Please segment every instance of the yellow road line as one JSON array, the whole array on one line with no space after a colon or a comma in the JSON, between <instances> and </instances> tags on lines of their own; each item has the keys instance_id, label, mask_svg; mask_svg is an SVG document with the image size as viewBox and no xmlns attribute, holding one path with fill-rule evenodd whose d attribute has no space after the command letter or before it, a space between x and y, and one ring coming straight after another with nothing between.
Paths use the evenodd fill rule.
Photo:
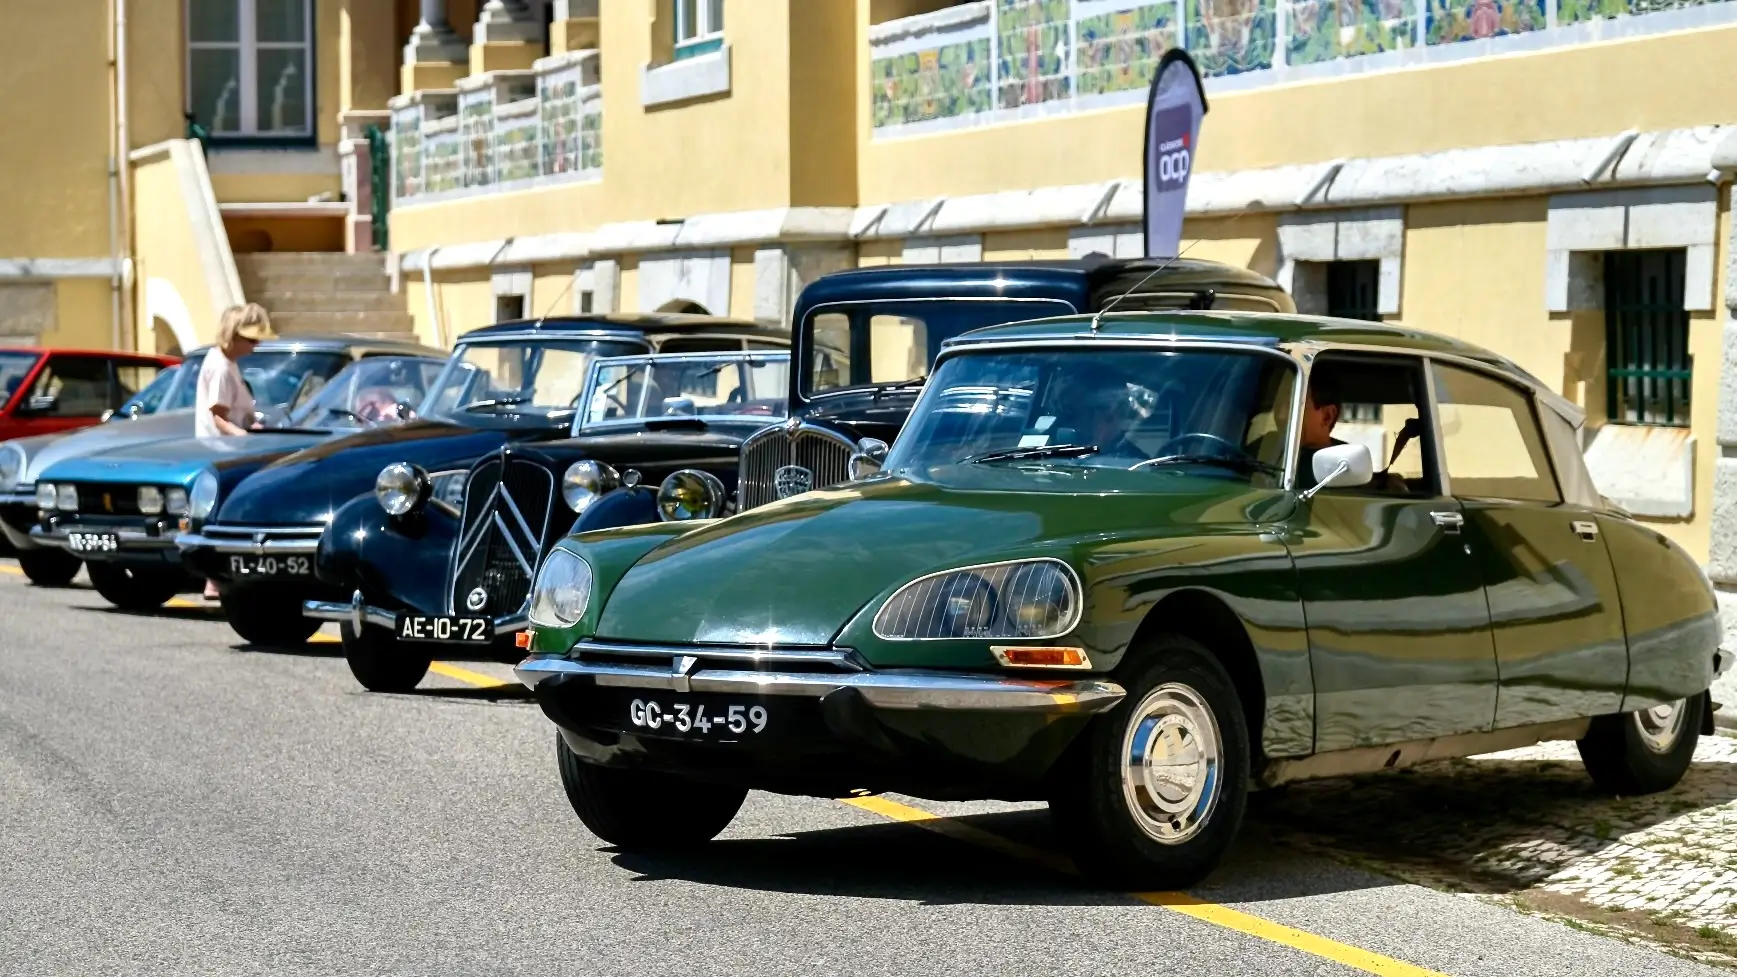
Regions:
<instances>
[{"instance_id":1,"label":"yellow road line","mask_svg":"<svg viewBox=\"0 0 1737 977\"><path fill-rule=\"evenodd\" d=\"M341 644L341 640L338 636L323 632L317 632L308 639L308 643L325 644Z\"/></svg>"},{"instance_id":2,"label":"yellow road line","mask_svg":"<svg viewBox=\"0 0 1737 977\"><path fill-rule=\"evenodd\" d=\"M221 612L221 606L215 601L196 600L182 597L171 597L164 606L182 609L193 609L205 611Z\"/></svg>"},{"instance_id":3,"label":"yellow road line","mask_svg":"<svg viewBox=\"0 0 1737 977\"><path fill-rule=\"evenodd\" d=\"M5 573L15 575L23 575L21 568L4 564L0 564L0 573Z\"/></svg>"},{"instance_id":4,"label":"yellow road line","mask_svg":"<svg viewBox=\"0 0 1737 977\"><path fill-rule=\"evenodd\" d=\"M481 688L495 688L511 686L517 683L502 681L498 678L443 662L432 662L429 671Z\"/></svg>"},{"instance_id":5,"label":"yellow road line","mask_svg":"<svg viewBox=\"0 0 1737 977\"><path fill-rule=\"evenodd\" d=\"M1130 893L1138 900L1205 922L1326 959L1381 977L1442 977L1446 975L1206 901L1181 892ZM1078 875L1078 868L1064 856L1002 837L975 826L880 797L846 798L845 803L876 814L961 841L1041 865L1064 875Z\"/></svg>"}]
</instances>

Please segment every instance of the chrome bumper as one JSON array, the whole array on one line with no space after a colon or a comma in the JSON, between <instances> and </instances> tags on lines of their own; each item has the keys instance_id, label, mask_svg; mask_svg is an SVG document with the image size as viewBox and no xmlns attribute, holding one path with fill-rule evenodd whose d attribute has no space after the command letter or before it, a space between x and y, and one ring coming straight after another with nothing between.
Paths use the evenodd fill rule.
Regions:
<instances>
[{"instance_id":1,"label":"chrome bumper","mask_svg":"<svg viewBox=\"0 0 1737 977\"><path fill-rule=\"evenodd\" d=\"M561 676L584 676L600 686L756 696L797 696L818 698L843 688L856 689L872 707L894 710L976 710L1031 713L1092 714L1114 707L1126 694L1122 686L1103 680L1045 681L990 675L917 670L863 671L843 673L789 672L719 669L692 670L694 658L677 658L673 666L661 668L556 658L527 658L514 669L517 679L532 690L544 681Z\"/></svg>"},{"instance_id":2,"label":"chrome bumper","mask_svg":"<svg viewBox=\"0 0 1737 977\"><path fill-rule=\"evenodd\" d=\"M200 533L187 533L179 537L178 545L182 550L205 549L221 554L268 555L314 555L317 548L324 525L281 527L229 527L216 524L205 526Z\"/></svg>"},{"instance_id":3,"label":"chrome bumper","mask_svg":"<svg viewBox=\"0 0 1737 977\"><path fill-rule=\"evenodd\" d=\"M267 540L263 542L245 541L236 539L214 538L201 534L190 533L177 536L177 545L181 550L206 549L222 554L277 555L314 555L319 542L302 540Z\"/></svg>"},{"instance_id":4,"label":"chrome bumper","mask_svg":"<svg viewBox=\"0 0 1737 977\"><path fill-rule=\"evenodd\" d=\"M68 532L115 534L121 548L135 550L166 550L175 548L177 538L176 534L162 535L153 535L140 530L106 526L85 526L81 524L62 524L53 532L45 530L40 526L31 527L30 538L41 545L67 548L66 537Z\"/></svg>"},{"instance_id":5,"label":"chrome bumper","mask_svg":"<svg viewBox=\"0 0 1737 977\"><path fill-rule=\"evenodd\" d=\"M36 496L33 484L27 488L22 485L14 489L0 492L0 506L15 505L27 506L31 508L36 508Z\"/></svg>"},{"instance_id":6,"label":"chrome bumper","mask_svg":"<svg viewBox=\"0 0 1737 977\"><path fill-rule=\"evenodd\" d=\"M395 631L399 612L367 605L361 591L356 591L350 602L305 601L303 607L304 618L350 624L359 632L364 625L371 625ZM528 627L528 620L523 614L493 619L492 626L496 635L520 631Z\"/></svg>"}]
</instances>

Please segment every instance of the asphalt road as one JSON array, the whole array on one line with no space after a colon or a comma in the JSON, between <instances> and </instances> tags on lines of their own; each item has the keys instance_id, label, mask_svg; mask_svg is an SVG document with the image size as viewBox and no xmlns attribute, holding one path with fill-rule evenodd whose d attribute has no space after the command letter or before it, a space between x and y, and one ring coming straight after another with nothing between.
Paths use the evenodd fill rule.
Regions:
<instances>
[{"instance_id":1,"label":"asphalt road","mask_svg":"<svg viewBox=\"0 0 1737 977\"><path fill-rule=\"evenodd\" d=\"M1227 974L1678 975L1721 971L1480 900L1417 887L1249 835L1222 871L1188 896L1093 892L1065 874L1041 808L874 799L858 804L754 794L724 839L683 859L629 856L600 845L574 818L556 780L552 728L514 686L478 687L510 676L503 665L454 662L410 696L369 695L355 685L331 642L295 654L248 649L209 610L194 606L141 617L112 610L90 589L38 590L0 560L0 974L662 974Z\"/></svg>"}]
</instances>

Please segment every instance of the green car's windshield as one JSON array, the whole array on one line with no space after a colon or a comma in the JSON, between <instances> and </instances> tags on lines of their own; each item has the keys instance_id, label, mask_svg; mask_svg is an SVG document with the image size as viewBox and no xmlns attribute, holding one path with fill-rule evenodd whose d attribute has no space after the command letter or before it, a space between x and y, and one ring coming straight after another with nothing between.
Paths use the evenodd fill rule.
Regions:
<instances>
[{"instance_id":1,"label":"green car's windshield","mask_svg":"<svg viewBox=\"0 0 1737 977\"><path fill-rule=\"evenodd\" d=\"M1276 484L1283 467L1294 367L1288 360L1265 351L1034 348L955 356L941 364L887 460L885 469L924 472L943 466L1036 463L1051 466L1098 467L1216 474Z\"/></svg>"},{"instance_id":2,"label":"green car's windshield","mask_svg":"<svg viewBox=\"0 0 1737 977\"><path fill-rule=\"evenodd\" d=\"M437 384L419 414L474 427L506 427L543 426L557 421L565 427L577 412L593 359L647 353L647 344L630 340L480 341L461 345L448 361Z\"/></svg>"},{"instance_id":3,"label":"green car's windshield","mask_svg":"<svg viewBox=\"0 0 1737 977\"><path fill-rule=\"evenodd\" d=\"M575 427L588 428L619 422L635 422L660 418L720 419L730 417L770 423L787 415L790 353L784 352L731 352L700 354L669 354L601 359L594 362L584 401L586 408Z\"/></svg>"}]
</instances>

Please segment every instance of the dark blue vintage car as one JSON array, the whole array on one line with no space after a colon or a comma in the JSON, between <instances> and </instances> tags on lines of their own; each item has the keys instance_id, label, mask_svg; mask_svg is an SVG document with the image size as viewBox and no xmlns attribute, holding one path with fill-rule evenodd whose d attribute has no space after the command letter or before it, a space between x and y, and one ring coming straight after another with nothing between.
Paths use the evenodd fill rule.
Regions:
<instances>
[{"instance_id":1,"label":"dark blue vintage car","mask_svg":"<svg viewBox=\"0 0 1737 977\"><path fill-rule=\"evenodd\" d=\"M799 295L794 320L794 359L788 423L763 430L743 446L737 504L742 511L809 490L845 482L853 453L879 454L894 439L914 405L942 343L971 329L1021 320L1098 311L1113 302L1118 311L1185 309L1294 313L1292 298L1272 280L1242 268L1197 259L1110 259L1094 256L1075 260L964 263L923 266L887 266L836 273L817 280Z\"/></svg>"},{"instance_id":2,"label":"dark blue vintage car","mask_svg":"<svg viewBox=\"0 0 1737 977\"><path fill-rule=\"evenodd\" d=\"M179 540L184 560L197 572L217 581L232 625L248 640L295 644L306 640L322 622L302 614L304 601L350 600L354 589L319 581L310 565L320 538L339 509L358 496L371 494L383 467L403 461L427 471L434 497L454 507L462 505L468 469L506 444L562 438L571 430L593 359L656 352L698 352L788 348L784 331L748 321L694 315L648 314L579 316L508 322L474 330L462 336L414 421L386 430L366 430L285 457L222 488L220 503L210 516L193 520L192 532ZM232 557L275 558L267 563Z\"/></svg>"},{"instance_id":3,"label":"dark blue vintage car","mask_svg":"<svg viewBox=\"0 0 1737 977\"><path fill-rule=\"evenodd\" d=\"M35 486L38 521L29 534L39 546L53 547L85 562L93 586L111 603L131 611L158 607L178 592L203 586L183 565L176 544L185 525L209 514L224 489L274 460L343 433L398 422L401 402L421 399L444 361L433 357L377 356L351 363L273 427L241 437L178 438L140 442L64 459L45 468Z\"/></svg>"},{"instance_id":4,"label":"dark blue vintage car","mask_svg":"<svg viewBox=\"0 0 1737 977\"><path fill-rule=\"evenodd\" d=\"M748 436L785 416L790 358L787 351L735 351L711 353L667 353L594 360L569 439L509 443L463 474L461 507L441 498L433 476L417 465L397 462L381 471L374 496L359 497L339 510L321 539L315 568L320 579L352 594L350 601L309 602L308 617L342 622L345 654L354 675L370 691L401 691L417 685L441 647L465 646L503 657L516 657L513 636L525 627L525 600L545 542L576 532L669 520L717 517L731 506L739 448Z\"/></svg>"}]
</instances>

